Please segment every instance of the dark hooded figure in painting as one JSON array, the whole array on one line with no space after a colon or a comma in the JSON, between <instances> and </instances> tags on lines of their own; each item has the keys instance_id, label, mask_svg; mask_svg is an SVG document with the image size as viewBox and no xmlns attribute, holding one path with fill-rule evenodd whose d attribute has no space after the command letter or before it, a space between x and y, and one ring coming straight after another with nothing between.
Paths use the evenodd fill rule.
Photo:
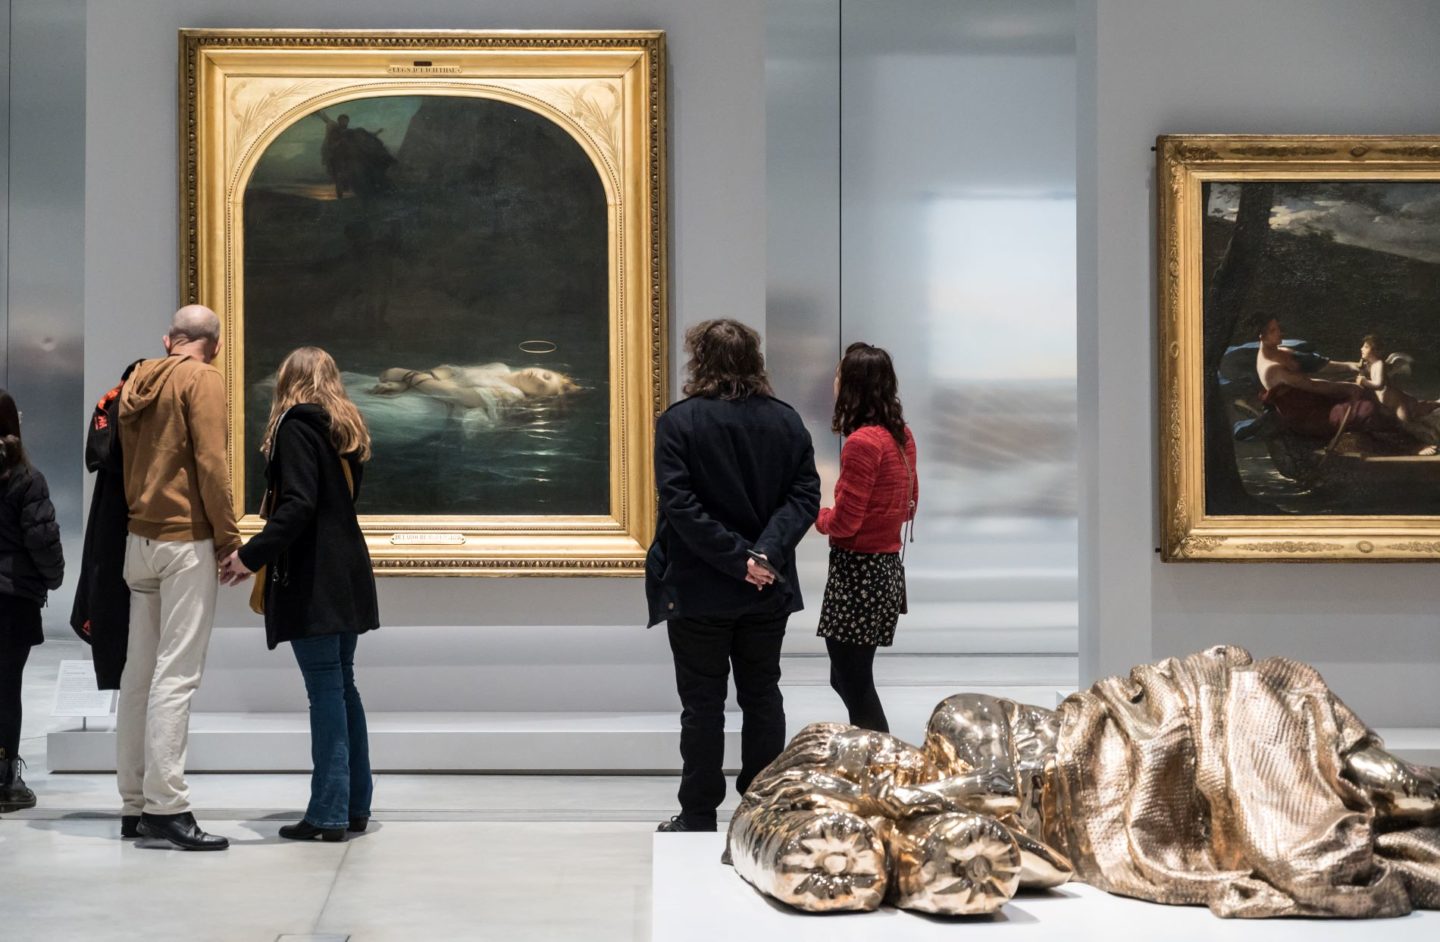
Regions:
<instances>
[{"instance_id":1,"label":"dark hooded figure in painting","mask_svg":"<svg viewBox=\"0 0 1440 942\"><path fill-rule=\"evenodd\" d=\"M315 114L326 124L326 133L321 148L321 162L334 184L336 199L342 198L347 190L361 196L370 196L388 189L387 172L396 160L379 137L383 129L372 132L366 128L349 128L349 116L343 113L333 120L322 111Z\"/></svg>"}]
</instances>

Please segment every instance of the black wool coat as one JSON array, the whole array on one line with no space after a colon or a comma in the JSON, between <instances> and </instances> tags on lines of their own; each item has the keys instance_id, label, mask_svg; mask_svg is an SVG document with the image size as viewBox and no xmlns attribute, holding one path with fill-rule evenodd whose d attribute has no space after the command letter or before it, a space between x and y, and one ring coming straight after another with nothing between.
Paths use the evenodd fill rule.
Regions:
<instances>
[{"instance_id":1,"label":"black wool coat","mask_svg":"<svg viewBox=\"0 0 1440 942\"><path fill-rule=\"evenodd\" d=\"M672 405L657 421L654 459L659 503L658 527L646 560L646 584L650 626L664 620L695 617L725 618L764 613L792 613L804 608L794 562L794 549L817 517L821 492L811 439L798 414L788 404L768 396L754 395L740 400L692 397ZM759 591L745 580L750 549L764 554L786 579Z\"/></svg>"},{"instance_id":2,"label":"black wool coat","mask_svg":"<svg viewBox=\"0 0 1440 942\"><path fill-rule=\"evenodd\" d=\"M340 457L331 441L329 416L319 405L303 404L290 409L282 419L266 471L267 484L274 494L270 516L262 530L239 551L241 561L253 571L268 565L265 620L268 647L301 638L343 633L360 633L379 627L378 608L373 570L341 461L350 463L358 497L363 468L353 455Z\"/></svg>"},{"instance_id":3,"label":"black wool coat","mask_svg":"<svg viewBox=\"0 0 1440 942\"><path fill-rule=\"evenodd\" d=\"M118 399L124 383L141 360L136 360L125 369L120 384L103 396L92 412L86 440L85 461L87 469L95 475L70 623L77 635L91 645L98 690L119 689L127 656L129 624L130 592L123 576L129 521L129 510L124 487L123 460L118 421Z\"/></svg>"},{"instance_id":4,"label":"black wool coat","mask_svg":"<svg viewBox=\"0 0 1440 942\"><path fill-rule=\"evenodd\" d=\"M59 530L45 479L39 471L22 462L0 477L0 594L15 596L44 604L49 590L57 589L62 584L64 564ZM27 631L27 640L32 644L43 642L43 633L38 637Z\"/></svg>"}]
</instances>

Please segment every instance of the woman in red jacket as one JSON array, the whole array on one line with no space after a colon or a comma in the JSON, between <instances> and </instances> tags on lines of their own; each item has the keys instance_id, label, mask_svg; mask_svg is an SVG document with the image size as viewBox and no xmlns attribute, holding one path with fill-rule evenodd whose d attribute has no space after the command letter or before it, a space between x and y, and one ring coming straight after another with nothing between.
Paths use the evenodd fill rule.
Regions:
<instances>
[{"instance_id":1,"label":"woman in red jacket","mask_svg":"<svg viewBox=\"0 0 1440 942\"><path fill-rule=\"evenodd\" d=\"M888 733L888 724L874 684L873 663L877 647L890 645L905 602L902 527L913 519L918 496L915 441L904 422L896 375L888 352L863 342L849 345L836 373L833 430L845 437L833 507L821 510L815 527L830 538L829 572L817 633L825 639L831 663L831 684L847 706L850 724Z\"/></svg>"}]
</instances>

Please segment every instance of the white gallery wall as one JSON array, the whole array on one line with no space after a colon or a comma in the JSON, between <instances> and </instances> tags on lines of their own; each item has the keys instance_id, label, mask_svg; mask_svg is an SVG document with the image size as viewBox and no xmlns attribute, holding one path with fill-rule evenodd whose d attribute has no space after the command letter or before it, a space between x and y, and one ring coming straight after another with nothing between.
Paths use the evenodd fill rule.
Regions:
<instances>
[{"instance_id":1,"label":"white gallery wall","mask_svg":"<svg viewBox=\"0 0 1440 942\"><path fill-rule=\"evenodd\" d=\"M1158 557L1154 393L1156 308L1153 145L1157 133L1240 133L1439 134L1440 4L1419 0L1082 0L1079 34L1079 347L1081 451L1082 682L1124 670L1137 661L1181 654L1224 641L1310 661L1369 724L1396 727L1440 727L1440 702L1435 681L1440 665L1440 581L1434 564L1161 564Z\"/></svg>"},{"instance_id":2,"label":"white gallery wall","mask_svg":"<svg viewBox=\"0 0 1440 942\"><path fill-rule=\"evenodd\" d=\"M1313 661L1369 722L1384 726L1440 726L1433 676L1440 665L1440 613L1432 565L1161 565L1155 555L1153 138L1163 132L1436 133L1435 90L1440 87L1440 8L1426 0L1078 0L1078 89L1064 88L1062 49L1002 50L999 70L968 71L988 49L947 67L897 26L897 48L864 49L859 31L841 37L837 0L551 0L518 6L489 0L246 0L9 0L10 15L8 382L56 394L54 463L79 462L83 410L130 359L153 353L177 295L176 30L186 26L281 27L666 28L670 39L671 347L689 323L726 314L769 325L777 376L794 389L821 447L829 357L838 351L840 306L866 331L904 337L905 304L891 321L887 296L864 278L863 204L850 205L849 281L841 282L840 193L909 182L883 176L909 110L888 107L881 88L851 87L848 104L826 94L826 74L841 67L841 50L903 97L905 76L940 76L932 147L903 166L935 175L993 167L1028 173L1024 180L999 179L995 189L877 190L949 202L1042 195L1056 134L998 138L960 123L1022 110L989 107L1019 93L1004 71L1046 62L1052 78L1026 92L1051 95L1032 114L1054 125L1075 105L1078 321L1080 681L1225 640ZM372 711L650 711L673 716L676 705L664 634L644 631L641 583L614 579L393 579L380 583L386 629L368 638L361 657ZM268 652L239 592L226 595L200 708L209 711L302 711L304 692L287 651ZM1003 43L1010 3L913 3L989 25ZM974 578L972 561L939 557L926 584L937 602L952 603L955 579ZM843 117L854 135L872 114L891 141L851 138L847 169L835 162ZM961 678L957 660L928 675L919 661L899 682L943 685ZM885 11L883 0L845 2L852 27ZM787 82L799 92L790 121L766 99ZM806 587L816 608L823 551L810 553ZM77 538L81 510L74 482L61 514ZM767 49L788 10L795 45ZM1073 577L1044 590L1073 609ZM46 625L61 632L69 598L53 603ZM819 663L790 674L824 688ZM965 652L927 640L916 657ZM818 661L814 640L796 639L795 652ZM83 359L83 379L55 369ZM800 137L809 132L836 140L832 149ZM1037 591L1021 579L1004 590ZM986 348L984 366L1004 363ZM70 339L84 330L83 355Z\"/></svg>"},{"instance_id":3,"label":"white gallery wall","mask_svg":"<svg viewBox=\"0 0 1440 942\"><path fill-rule=\"evenodd\" d=\"M129 359L154 354L177 298L176 31L183 27L317 28L666 29L669 41L671 270L672 337L697 320L731 314L764 326L765 221L763 3L759 0L715 4L699 0L553 0L529 5L482 0L246 0L129 0L88 3L86 26L85 385L88 397L110 386ZM362 686L371 711L536 711L625 710L678 711L664 630L646 632L642 583L634 579L385 579L379 581L384 630L366 638L361 651ZM208 677L196 705L202 711L304 711L305 695L288 649L266 653L258 620L245 609L245 592L223 592Z\"/></svg>"},{"instance_id":4,"label":"white gallery wall","mask_svg":"<svg viewBox=\"0 0 1440 942\"><path fill-rule=\"evenodd\" d=\"M832 481L838 442L827 432L829 376L843 333L838 205L903 207L915 229L887 257L923 266L912 272L866 254L875 237L862 220L852 228L844 263L872 273L849 280L851 329L894 348L915 384L915 415L950 409L929 390L937 352L931 304L908 295L887 306L863 302L865 281L884 278L912 293L957 268L927 255L929 206L937 201L1010 197L1072 200L1074 33L1071 0L1024 0L1031 12L1018 22L997 8L918 0L904 4L911 29L888 22L882 4L794 0L717 5L694 0L635 3L559 0L517 8L490 2L415 2L402 7L374 0L226 3L210 0L143 0L122 4L93 1L86 8L85 388L101 391L129 359L153 353L176 298L175 31L184 26L272 28L663 28L669 40L672 385L678 391L683 329L706 317L734 315L766 329L780 395L799 400ZM481 724L533 740L540 728L582 739L585 731L653 733L665 749L616 760L615 768L673 767L677 707L664 630L646 632L638 579L381 579L382 630L361 644L362 687L369 709L440 738ZM1074 511L1042 512L1041 560L1031 542L999 544L983 535L958 556L949 543L918 546L909 630L881 671L888 695L904 700L905 733L917 736L932 703L963 685L1012 685L1043 702L1075 682ZM303 712L304 692L287 650L269 653L241 592L224 593L207 676L196 703L203 721L195 752L202 765L216 768L211 733L266 729L262 714ZM795 620L785 666L793 724L838 715L814 627L823 581L823 540L808 547L804 589L810 608ZM942 154L977 137L1043 154L1020 170L995 147L953 172ZM947 106L951 84L989 91L958 112L965 131L929 122L930 109ZM218 767L249 768L304 763L303 738L290 737L274 759L248 755ZM1066 356L1058 375L1063 388L1073 388L1068 305L1050 312ZM607 759L549 756L537 746L522 759L532 767L577 767ZM884 95L905 95L907 80L927 85L903 112L887 108ZM934 506L973 490L948 481L927 491ZM981 107L1009 85L1024 108ZM843 84L848 90L846 140L834 137ZM1069 225L1062 227L1060 279L1069 278ZM1060 457L1060 491L1072 485L1074 460ZM913 136L915 161L892 147L901 132ZM797 74L807 86L800 98L776 91ZM843 197L839 189L843 148L852 171ZM436 767L475 767L469 758L447 757ZM944 24L943 33L926 34L925 22ZM926 541L945 536L938 518ZM842 84L841 59L854 66ZM950 466L926 451L936 470Z\"/></svg>"}]
</instances>

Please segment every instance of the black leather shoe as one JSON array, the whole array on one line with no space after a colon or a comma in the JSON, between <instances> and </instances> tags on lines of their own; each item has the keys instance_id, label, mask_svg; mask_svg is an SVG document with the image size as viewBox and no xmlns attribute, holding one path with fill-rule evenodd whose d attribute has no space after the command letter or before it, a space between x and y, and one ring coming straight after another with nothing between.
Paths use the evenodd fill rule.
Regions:
<instances>
[{"instance_id":1,"label":"black leather shoe","mask_svg":"<svg viewBox=\"0 0 1440 942\"><path fill-rule=\"evenodd\" d=\"M141 836L139 829L140 816L136 815L121 815L121 828L120 832L121 838L127 840L140 838Z\"/></svg>"},{"instance_id":2,"label":"black leather shoe","mask_svg":"<svg viewBox=\"0 0 1440 942\"><path fill-rule=\"evenodd\" d=\"M717 828L715 822L698 823L692 820L687 820L683 814L674 816L667 821L660 824L656 829L658 833L679 832L715 832Z\"/></svg>"},{"instance_id":3,"label":"black leather shoe","mask_svg":"<svg viewBox=\"0 0 1440 942\"><path fill-rule=\"evenodd\" d=\"M340 842L345 841L347 832L345 828L318 828L303 819L295 824L283 826L279 829L279 836L285 839L299 841L307 841L320 840L324 842Z\"/></svg>"},{"instance_id":4,"label":"black leather shoe","mask_svg":"<svg viewBox=\"0 0 1440 942\"><path fill-rule=\"evenodd\" d=\"M351 833L361 833L365 832L368 826L369 818L367 817L350 818L347 830Z\"/></svg>"},{"instance_id":5,"label":"black leather shoe","mask_svg":"<svg viewBox=\"0 0 1440 942\"><path fill-rule=\"evenodd\" d=\"M142 814L137 829L140 836L155 842L163 841L176 848L199 851L223 850L229 847L229 841L226 837L205 833L198 825L192 813L187 812L174 815Z\"/></svg>"}]
</instances>

